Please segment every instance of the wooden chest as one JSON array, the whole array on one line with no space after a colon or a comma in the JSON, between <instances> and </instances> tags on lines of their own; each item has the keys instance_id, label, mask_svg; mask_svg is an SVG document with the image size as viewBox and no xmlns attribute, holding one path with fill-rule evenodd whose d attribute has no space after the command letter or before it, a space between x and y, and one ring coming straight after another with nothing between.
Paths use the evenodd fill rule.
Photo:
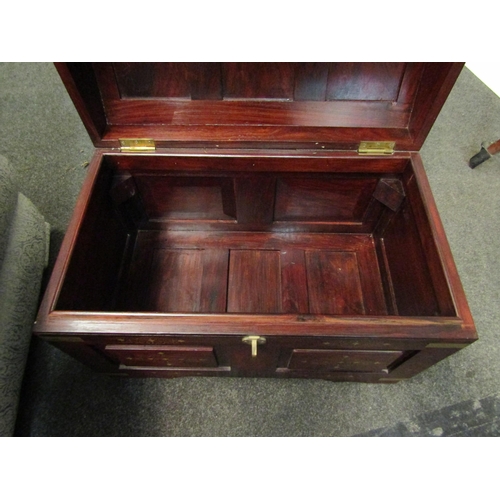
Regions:
<instances>
[{"instance_id":1,"label":"wooden chest","mask_svg":"<svg viewBox=\"0 0 500 500\"><path fill-rule=\"evenodd\" d=\"M63 63L56 66L97 149L79 198L34 327L34 333L100 372L114 375L160 377L206 376L298 377L361 382L394 382L410 377L477 340L474 325L418 152L463 66L459 63Z\"/></svg>"}]
</instances>

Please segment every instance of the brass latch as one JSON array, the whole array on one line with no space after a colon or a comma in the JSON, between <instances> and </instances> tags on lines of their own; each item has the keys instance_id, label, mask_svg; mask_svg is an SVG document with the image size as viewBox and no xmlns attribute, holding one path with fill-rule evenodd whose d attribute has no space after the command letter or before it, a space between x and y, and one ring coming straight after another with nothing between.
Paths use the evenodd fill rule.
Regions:
<instances>
[{"instance_id":1,"label":"brass latch","mask_svg":"<svg viewBox=\"0 0 500 500\"><path fill-rule=\"evenodd\" d=\"M251 351L252 357L256 357L257 355L257 345L259 344L263 344L267 341L264 337L256 336L247 336L242 339L242 342L246 343L251 345Z\"/></svg>"},{"instance_id":2,"label":"brass latch","mask_svg":"<svg viewBox=\"0 0 500 500\"><path fill-rule=\"evenodd\" d=\"M120 139L121 152L150 152L156 150L155 142L151 139Z\"/></svg>"},{"instance_id":3,"label":"brass latch","mask_svg":"<svg viewBox=\"0 0 500 500\"><path fill-rule=\"evenodd\" d=\"M358 150L358 154L363 155L393 155L394 151L395 142L383 141L364 141L360 143Z\"/></svg>"}]
</instances>

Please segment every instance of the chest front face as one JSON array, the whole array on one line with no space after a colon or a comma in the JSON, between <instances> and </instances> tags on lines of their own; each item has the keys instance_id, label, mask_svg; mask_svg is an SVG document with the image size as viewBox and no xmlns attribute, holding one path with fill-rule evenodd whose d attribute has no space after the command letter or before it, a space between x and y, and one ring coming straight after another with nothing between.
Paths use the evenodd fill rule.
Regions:
<instances>
[{"instance_id":1,"label":"chest front face","mask_svg":"<svg viewBox=\"0 0 500 500\"><path fill-rule=\"evenodd\" d=\"M58 65L58 69L97 148L40 310L34 332L101 372L132 376L236 376L301 377L370 382L393 382L411 376L476 340L475 329L418 152L461 69L461 64L388 63L102 63Z\"/></svg>"}]
</instances>

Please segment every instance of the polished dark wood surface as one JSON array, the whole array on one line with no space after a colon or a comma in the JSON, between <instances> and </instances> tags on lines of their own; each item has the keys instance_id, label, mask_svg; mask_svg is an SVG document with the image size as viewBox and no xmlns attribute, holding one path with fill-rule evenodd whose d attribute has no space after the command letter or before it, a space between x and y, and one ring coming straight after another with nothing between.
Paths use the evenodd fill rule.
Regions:
<instances>
[{"instance_id":1,"label":"polished dark wood surface","mask_svg":"<svg viewBox=\"0 0 500 500\"><path fill-rule=\"evenodd\" d=\"M34 329L35 333L100 372L130 377L233 376L319 378L328 380L391 383L413 376L478 339L475 328L420 158L410 151L420 148L462 66L457 63L68 63L56 65L96 146L116 147L122 137L148 137L158 140L156 153L132 154L106 148L96 151L46 291ZM396 154L387 157L359 156L354 151L361 140L396 140Z\"/></svg>"},{"instance_id":2,"label":"polished dark wood surface","mask_svg":"<svg viewBox=\"0 0 500 500\"><path fill-rule=\"evenodd\" d=\"M305 377L387 383L410 376L475 340L475 330L444 239L418 155L361 159L331 152L306 172L300 168L316 158L220 154L216 151L195 157L163 154L139 156L109 152L96 154L85 185L41 309L35 331L98 370L135 376L250 376ZM265 336L265 344L258 346L257 360L251 356L251 348L242 341L245 335ZM164 346L184 346L188 352L165 354ZM85 280L88 269L99 269L99 281ZM108 231L105 241L96 228L103 223ZM204 162L219 166L216 171L202 169ZM122 210L123 202L133 203L134 209ZM71 283L85 282L84 293ZM230 193L231 202L223 203L223 192ZM253 175L247 167L260 166ZM159 351L147 348L159 344Z\"/></svg>"},{"instance_id":3,"label":"polished dark wood surface","mask_svg":"<svg viewBox=\"0 0 500 500\"><path fill-rule=\"evenodd\" d=\"M166 231L159 234L155 232L143 232L138 236L129 278L123 285L126 301L117 311L253 313L356 314L387 314L372 238L365 236L351 237L347 235L296 235L287 238L264 233L218 232L209 235L200 231Z\"/></svg>"},{"instance_id":4,"label":"polished dark wood surface","mask_svg":"<svg viewBox=\"0 0 500 500\"><path fill-rule=\"evenodd\" d=\"M417 80L423 68L423 63L250 63L118 63L96 65L97 72L104 82L107 77L115 81L114 96L118 95L123 99L144 98L159 98L205 100L238 99L317 100L327 101L334 100L366 100L411 102L415 88L410 88L409 83Z\"/></svg>"},{"instance_id":5,"label":"polished dark wood surface","mask_svg":"<svg viewBox=\"0 0 500 500\"><path fill-rule=\"evenodd\" d=\"M155 139L160 147L219 144L228 147L298 147L340 149L356 149L361 140L396 140L396 150L419 150L462 67L462 63L392 63L99 63L80 65L76 63L60 63L56 65L95 144L102 147L116 147L120 138L146 137Z\"/></svg>"}]
</instances>

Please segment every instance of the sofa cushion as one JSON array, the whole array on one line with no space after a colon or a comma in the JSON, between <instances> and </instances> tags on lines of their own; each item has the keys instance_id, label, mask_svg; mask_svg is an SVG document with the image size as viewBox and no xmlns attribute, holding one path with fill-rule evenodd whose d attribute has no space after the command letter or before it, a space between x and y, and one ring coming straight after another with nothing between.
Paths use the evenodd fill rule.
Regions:
<instances>
[{"instance_id":1,"label":"sofa cushion","mask_svg":"<svg viewBox=\"0 0 500 500\"><path fill-rule=\"evenodd\" d=\"M31 336L32 325L35 318L42 278L47 256L47 237L48 225L32 203L23 194L16 194L17 199L10 227L7 234L3 264L0 269L0 432L0 436L13 435L22 382Z\"/></svg>"},{"instance_id":2,"label":"sofa cushion","mask_svg":"<svg viewBox=\"0 0 500 500\"><path fill-rule=\"evenodd\" d=\"M2 267L8 240L8 234L16 206L18 189L16 176L8 161L4 156L0 155L0 268Z\"/></svg>"}]
</instances>

